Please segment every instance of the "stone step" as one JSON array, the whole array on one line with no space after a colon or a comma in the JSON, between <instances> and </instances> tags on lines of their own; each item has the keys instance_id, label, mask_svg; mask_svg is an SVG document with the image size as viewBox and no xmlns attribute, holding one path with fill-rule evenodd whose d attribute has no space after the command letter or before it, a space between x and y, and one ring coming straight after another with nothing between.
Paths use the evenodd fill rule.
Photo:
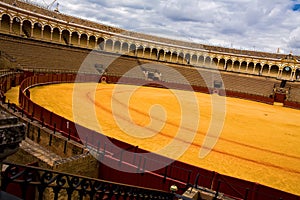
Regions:
<instances>
[{"instance_id":1,"label":"stone step","mask_svg":"<svg viewBox=\"0 0 300 200\"><path fill-rule=\"evenodd\" d=\"M14 116L13 116L1 109L0 112L0 126L7 125L13 125L18 123L18 118Z\"/></svg>"},{"instance_id":2,"label":"stone step","mask_svg":"<svg viewBox=\"0 0 300 200\"><path fill-rule=\"evenodd\" d=\"M34 142L28 138L24 139L20 145L20 149L21 148L25 151L36 157L42 161L46 163L51 166L53 166L56 161L62 160L62 157L52 152L46 148L42 146L41 146L37 143Z\"/></svg>"}]
</instances>

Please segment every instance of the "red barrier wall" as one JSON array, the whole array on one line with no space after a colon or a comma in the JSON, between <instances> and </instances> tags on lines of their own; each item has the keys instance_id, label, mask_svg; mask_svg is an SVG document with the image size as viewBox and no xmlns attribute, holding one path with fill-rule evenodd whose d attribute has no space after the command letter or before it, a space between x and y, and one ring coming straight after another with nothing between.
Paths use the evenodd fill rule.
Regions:
<instances>
[{"instance_id":1,"label":"red barrier wall","mask_svg":"<svg viewBox=\"0 0 300 200\"><path fill-rule=\"evenodd\" d=\"M171 163L170 159L138 148L124 142L109 138L72 122L47 110L31 101L26 94L26 89L35 85L65 82L75 82L76 74L47 74L33 76L28 78L23 81L20 87L20 92L19 101L24 113L25 113L52 129L55 128L65 136L75 141L87 144L95 149L100 160L105 159L110 165L100 164L99 170L101 179L152 188L161 189L168 191L171 185L175 184L180 188L182 193L189 185L198 185L215 190L219 189L219 191L233 197L238 198L259 199L278 199L281 197L285 199L300 199L298 196L247 181L223 175L178 161L174 161L170 164L166 164L163 168L153 171L147 171L154 165L158 164ZM255 95L226 91L226 95L229 96L253 100L268 103L273 103L273 99ZM192 87L184 85L172 83L163 83L164 87L178 89L193 90L207 93L211 93L212 89L197 87ZM130 78L122 78L122 83L142 85L149 84L149 82L143 80ZM93 75L81 75L77 76L77 80L84 82L87 81L99 81L100 77ZM110 83L117 83L120 77L111 77L106 80ZM144 173L129 173L122 171L124 169L141 172ZM153 84L158 86L162 83L158 82ZM219 91L221 95L224 95L225 91ZM80 138L78 133L80 133L81 139Z\"/></svg>"},{"instance_id":2,"label":"red barrier wall","mask_svg":"<svg viewBox=\"0 0 300 200\"><path fill-rule=\"evenodd\" d=\"M295 109L300 109L300 103L299 102L285 101L284 104L285 107L287 107Z\"/></svg>"}]
</instances>

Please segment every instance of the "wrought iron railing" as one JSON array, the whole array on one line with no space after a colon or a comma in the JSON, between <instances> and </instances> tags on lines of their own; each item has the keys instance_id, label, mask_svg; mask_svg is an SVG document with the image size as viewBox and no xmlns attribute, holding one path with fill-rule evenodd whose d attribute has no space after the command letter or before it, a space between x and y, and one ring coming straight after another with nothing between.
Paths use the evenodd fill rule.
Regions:
<instances>
[{"instance_id":1,"label":"wrought iron railing","mask_svg":"<svg viewBox=\"0 0 300 200\"><path fill-rule=\"evenodd\" d=\"M99 180L87 177L73 175L31 166L19 165L5 162L0 164L7 167L3 173L1 189L3 191L7 191L12 183L15 191L17 190L21 191L20 197L23 199L32 199L32 198L41 200L44 199L45 195L49 198L55 200L59 198L68 199L111 199L159 199L163 200L172 199L176 199L176 195L174 193L138 187ZM29 191L32 194L28 194Z\"/></svg>"}]
</instances>

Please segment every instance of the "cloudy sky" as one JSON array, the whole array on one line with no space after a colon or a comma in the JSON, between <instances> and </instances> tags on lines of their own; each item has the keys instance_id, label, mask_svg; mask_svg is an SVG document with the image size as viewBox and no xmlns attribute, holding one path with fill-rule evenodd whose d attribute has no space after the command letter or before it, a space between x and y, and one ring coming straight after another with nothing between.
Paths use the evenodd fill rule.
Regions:
<instances>
[{"instance_id":1,"label":"cloudy sky","mask_svg":"<svg viewBox=\"0 0 300 200\"><path fill-rule=\"evenodd\" d=\"M78 0L58 0L60 12L75 16L137 32L141 32L194 42L240 49L258 50L277 53L278 47L282 53L288 53L291 51L295 54L300 55L300 0L189 0L187 1L181 0ZM37 2L42 5L48 5L54 0L30 0ZM52 9L56 7L55 3Z\"/></svg>"}]
</instances>

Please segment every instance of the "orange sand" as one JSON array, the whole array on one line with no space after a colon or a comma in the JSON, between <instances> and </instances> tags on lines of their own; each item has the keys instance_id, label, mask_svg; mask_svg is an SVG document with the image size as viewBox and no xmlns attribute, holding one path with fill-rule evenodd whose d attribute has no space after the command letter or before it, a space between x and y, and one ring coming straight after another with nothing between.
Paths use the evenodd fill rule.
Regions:
<instances>
[{"instance_id":1,"label":"orange sand","mask_svg":"<svg viewBox=\"0 0 300 200\"><path fill-rule=\"evenodd\" d=\"M89 83L76 84L77 94L73 93L74 84L63 84L43 86L31 89L31 97L33 101L54 112L94 130L100 131L106 135L137 145L141 148L163 154L172 157L179 155L182 142L177 142L174 147L169 145L175 138L192 143L177 160L185 162L223 174L255 182L292 193L300 195L300 122L300 110L296 110L282 107L269 105L250 101L226 97L226 116L223 129L217 143L209 154L203 158L199 158L200 149L211 120L211 95L181 91L176 91L177 97L171 90L123 85L102 84L96 85ZM146 134L139 134L140 128L144 128ZM195 97L198 110L195 110L195 103L192 98ZM164 151L160 151L164 146L170 146ZM128 93L132 89L136 89L132 94ZM180 123L182 128L178 132ZM97 114L96 120L92 117ZM197 131L192 131L195 126ZM7 94L8 98L13 95ZM181 105L179 99L182 99Z\"/></svg>"}]
</instances>

